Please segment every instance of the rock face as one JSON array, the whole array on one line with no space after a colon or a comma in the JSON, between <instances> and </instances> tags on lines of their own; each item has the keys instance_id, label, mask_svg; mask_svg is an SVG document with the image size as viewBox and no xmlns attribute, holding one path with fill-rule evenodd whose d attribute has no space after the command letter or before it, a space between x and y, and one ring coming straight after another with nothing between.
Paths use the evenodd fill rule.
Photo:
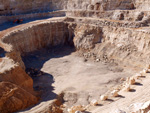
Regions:
<instances>
[{"instance_id":1,"label":"rock face","mask_svg":"<svg viewBox=\"0 0 150 113\"><path fill-rule=\"evenodd\" d=\"M142 0L135 0L137 1L129 0L106 0L108 1L102 0L66 0L37 0L31 1L33 0L27 0L29 1L24 0L21 2L18 0L4 0L6 1L1 0L0 3L0 14L19 14L35 12L40 12L49 11L66 9L69 10L93 10L97 11L114 10L116 9L123 10L139 9L144 10L150 10L149 8L150 2L146 0L140 1Z\"/></svg>"},{"instance_id":2,"label":"rock face","mask_svg":"<svg viewBox=\"0 0 150 113\"><path fill-rule=\"evenodd\" d=\"M19 51L17 52L24 53L31 52L40 48L48 46L55 46L60 45L66 43L67 43L68 34L67 29L67 24L66 24L62 22L46 22L48 23L43 23L32 26L27 27L27 28L16 31L13 31L6 36L3 40L5 43L12 44L12 50ZM10 37L14 37L12 38L10 40Z\"/></svg>"},{"instance_id":3,"label":"rock face","mask_svg":"<svg viewBox=\"0 0 150 113\"><path fill-rule=\"evenodd\" d=\"M72 9L95 10L110 10L118 8L119 9L130 9L134 8L134 6L132 2L132 0L114 0L104 1L100 1L94 0L96 1L86 0L87 1L81 0L43 0L35 0L37 1L27 0L29 1L23 0L20 4L20 1L18 0L4 0L6 1L1 0L0 3L0 14L13 14L28 13L32 12L47 11L51 11L61 9L67 9L72 10Z\"/></svg>"},{"instance_id":4,"label":"rock face","mask_svg":"<svg viewBox=\"0 0 150 113\"><path fill-rule=\"evenodd\" d=\"M100 42L102 37L101 36L102 32L101 34L101 29L98 27L93 26L91 27L87 25L77 25L77 28L76 26L75 31L74 44L77 49L81 49L88 50L92 49L95 44Z\"/></svg>"},{"instance_id":5,"label":"rock face","mask_svg":"<svg viewBox=\"0 0 150 113\"><path fill-rule=\"evenodd\" d=\"M7 14L21 14L37 12L51 11L59 9L63 9L63 4L64 4L63 0L60 1L60 0L34 0L35 1L31 0L27 0L29 1L24 0L20 2L19 0L1 0L0 3L0 14L6 15Z\"/></svg>"},{"instance_id":6,"label":"rock face","mask_svg":"<svg viewBox=\"0 0 150 113\"><path fill-rule=\"evenodd\" d=\"M27 91L17 85L14 84L10 82L0 82L0 93L1 91L0 96L0 112L3 113L7 113L14 112L18 110L25 109L25 108L35 104L37 103L37 98L33 95Z\"/></svg>"},{"instance_id":7,"label":"rock face","mask_svg":"<svg viewBox=\"0 0 150 113\"><path fill-rule=\"evenodd\" d=\"M25 109L25 108L33 105L37 103L38 101L37 97L35 96L36 94L33 90L33 81L18 64L15 64L13 60L8 58L3 58L1 62L0 63L1 70L0 71L0 93L0 112L5 113L14 112L18 110Z\"/></svg>"}]
</instances>

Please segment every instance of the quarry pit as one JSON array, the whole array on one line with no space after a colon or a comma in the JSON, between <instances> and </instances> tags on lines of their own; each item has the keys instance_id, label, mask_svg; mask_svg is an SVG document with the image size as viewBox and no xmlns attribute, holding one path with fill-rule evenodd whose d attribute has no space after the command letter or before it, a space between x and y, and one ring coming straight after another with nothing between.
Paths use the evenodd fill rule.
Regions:
<instances>
[{"instance_id":1,"label":"quarry pit","mask_svg":"<svg viewBox=\"0 0 150 113\"><path fill-rule=\"evenodd\" d=\"M142 2L139 0L135 1L129 0L109 0L107 1L93 0L82 1L78 0L59 0L45 0L45 3L41 0L33 1L21 1L25 4L21 4L16 0L12 1L6 0L6 2L0 0L0 18L1 22L0 35L0 104L0 113L11 113L15 112L24 113L131 113L148 113L150 110L150 103L148 98L150 97L149 82L150 78L149 74L150 70L150 54L149 50L150 46L150 32L149 27L150 23L149 8L150 3L144 0ZM13 20L18 19L24 19L24 22L20 24L12 24ZM118 95L114 96L111 92L117 91ZM106 94L107 99L102 99L100 98Z\"/></svg>"}]
</instances>

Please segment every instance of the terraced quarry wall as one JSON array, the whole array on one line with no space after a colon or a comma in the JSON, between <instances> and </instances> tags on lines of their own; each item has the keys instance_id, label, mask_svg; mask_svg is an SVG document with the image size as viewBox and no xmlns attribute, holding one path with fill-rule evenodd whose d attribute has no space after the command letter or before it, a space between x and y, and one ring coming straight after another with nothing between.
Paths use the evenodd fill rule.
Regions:
<instances>
[{"instance_id":1,"label":"terraced quarry wall","mask_svg":"<svg viewBox=\"0 0 150 113\"><path fill-rule=\"evenodd\" d=\"M51 17L58 16L57 18L45 19L22 24L2 31L0 31L0 46L3 51L1 54L5 54L0 59L0 93L0 112L4 113L13 112L24 109L30 107L38 102L38 97L39 93L35 92L33 88L33 81L25 71L26 68L22 60L21 56L27 55L31 52L44 48L49 47L62 47L65 45L73 45L74 47L80 54L86 60L91 59L97 62L101 61L107 63L117 63L123 67L127 67L135 70L139 70L145 68L146 64L150 64L150 32L149 28L150 22L149 10L150 2L147 0L89 0L40 0L33 1L29 0L27 1L25 0L21 2L21 4L19 0L0 0L0 15L1 24L8 21L12 21L17 18L22 18L27 19ZM59 106L54 106L48 111L54 113L63 112L60 109L60 103ZM66 15L68 17L58 17Z\"/></svg>"},{"instance_id":2,"label":"terraced quarry wall","mask_svg":"<svg viewBox=\"0 0 150 113\"><path fill-rule=\"evenodd\" d=\"M99 43L101 49L101 45L105 45L110 44L109 47L104 47L108 49L112 47L115 48L109 53L111 51L105 50L106 51L96 49L98 50L93 50L98 52L97 54L105 55L103 53L107 54L109 59L115 59L120 61L131 62L128 64L134 64L136 67L137 65L141 66L145 66L141 64L149 63L148 58L150 41L148 37L149 37L149 31L145 28L146 29L138 28L137 29L131 28L126 28L122 27L119 22L112 22L110 21L106 22L102 20L84 19L82 21L78 21L82 19L80 18L69 18L63 19L65 18L59 18L62 20L52 21L46 20L45 22L37 23L32 25L28 25L24 28L16 30L13 30L10 32L5 36L3 36L2 41L7 44L8 44L9 47L5 47L6 52L10 48L12 49L8 51L17 51L21 53L21 54L31 52L44 47L49 46L56 46L61 45L68 44L72 42L73 39L74 43L74 44L77 49L85 50L89 51ZM92 25L92 23L96 23L99 25ZM139 56L142 59L138 60ZM128 61L128 56L130 59L130 61ZM87 21L90 24L86 24ZM117 26L121 26L121 27L118 28ZM132 58L133 62L131 60ZM89 41L88 39L89 36ZM143 59L142 61L140 60Z\"/></svg>"}]
</instances>

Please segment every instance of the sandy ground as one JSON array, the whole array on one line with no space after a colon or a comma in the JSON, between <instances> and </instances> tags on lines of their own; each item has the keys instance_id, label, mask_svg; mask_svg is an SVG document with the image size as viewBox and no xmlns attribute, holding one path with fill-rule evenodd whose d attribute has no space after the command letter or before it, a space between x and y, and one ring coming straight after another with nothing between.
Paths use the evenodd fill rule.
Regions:
<instances>
[{"instance_id":1,"label":"sandy ground","mask_svg":"<svg viewBox=\"0 0 150 113\"><path fill-rule=\"evenodd\" d=\"M91 60L85 61L83 57L79 57L77 52L74 52L74 49L69 47L56 47L58 48L48 49L43 49L30 54L30 55L23 57L23 59L27 68L35 68L44 72L45 74L41 76L37 77L33 77L34 83L34 88L37 90L42 91L42 99L40 103L34 107L31 108L23 112L33 112L35 113L40 112L46 108L51 102L54 98L63 91L65 93L64 97L65 103L67 107L71 107L73 105L87 105L93 99L99 99L100 95L105 93L109 90L110 90L115 86L122 83L123 82L119 79L129 76L131 76L131 73L126 71L119 67L115 64L106 64L99 62L95 62Z\"/></svg>"}]
</instances>

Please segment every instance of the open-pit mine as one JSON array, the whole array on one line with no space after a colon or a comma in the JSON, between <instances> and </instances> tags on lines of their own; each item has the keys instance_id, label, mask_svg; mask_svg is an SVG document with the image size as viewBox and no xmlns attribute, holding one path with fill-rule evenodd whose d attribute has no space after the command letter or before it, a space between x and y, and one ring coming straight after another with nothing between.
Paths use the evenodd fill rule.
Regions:
<instances>
[{"instance_id":1,"label":"open-pit mine","mask_svg":"<svg viewBox=\"0 0 150 113\"><path fill-rule=\"evenodd\" d=\"M150 0L0 0L0 113L83 113L150 113Z\"/></svg>"}]
</instances>

